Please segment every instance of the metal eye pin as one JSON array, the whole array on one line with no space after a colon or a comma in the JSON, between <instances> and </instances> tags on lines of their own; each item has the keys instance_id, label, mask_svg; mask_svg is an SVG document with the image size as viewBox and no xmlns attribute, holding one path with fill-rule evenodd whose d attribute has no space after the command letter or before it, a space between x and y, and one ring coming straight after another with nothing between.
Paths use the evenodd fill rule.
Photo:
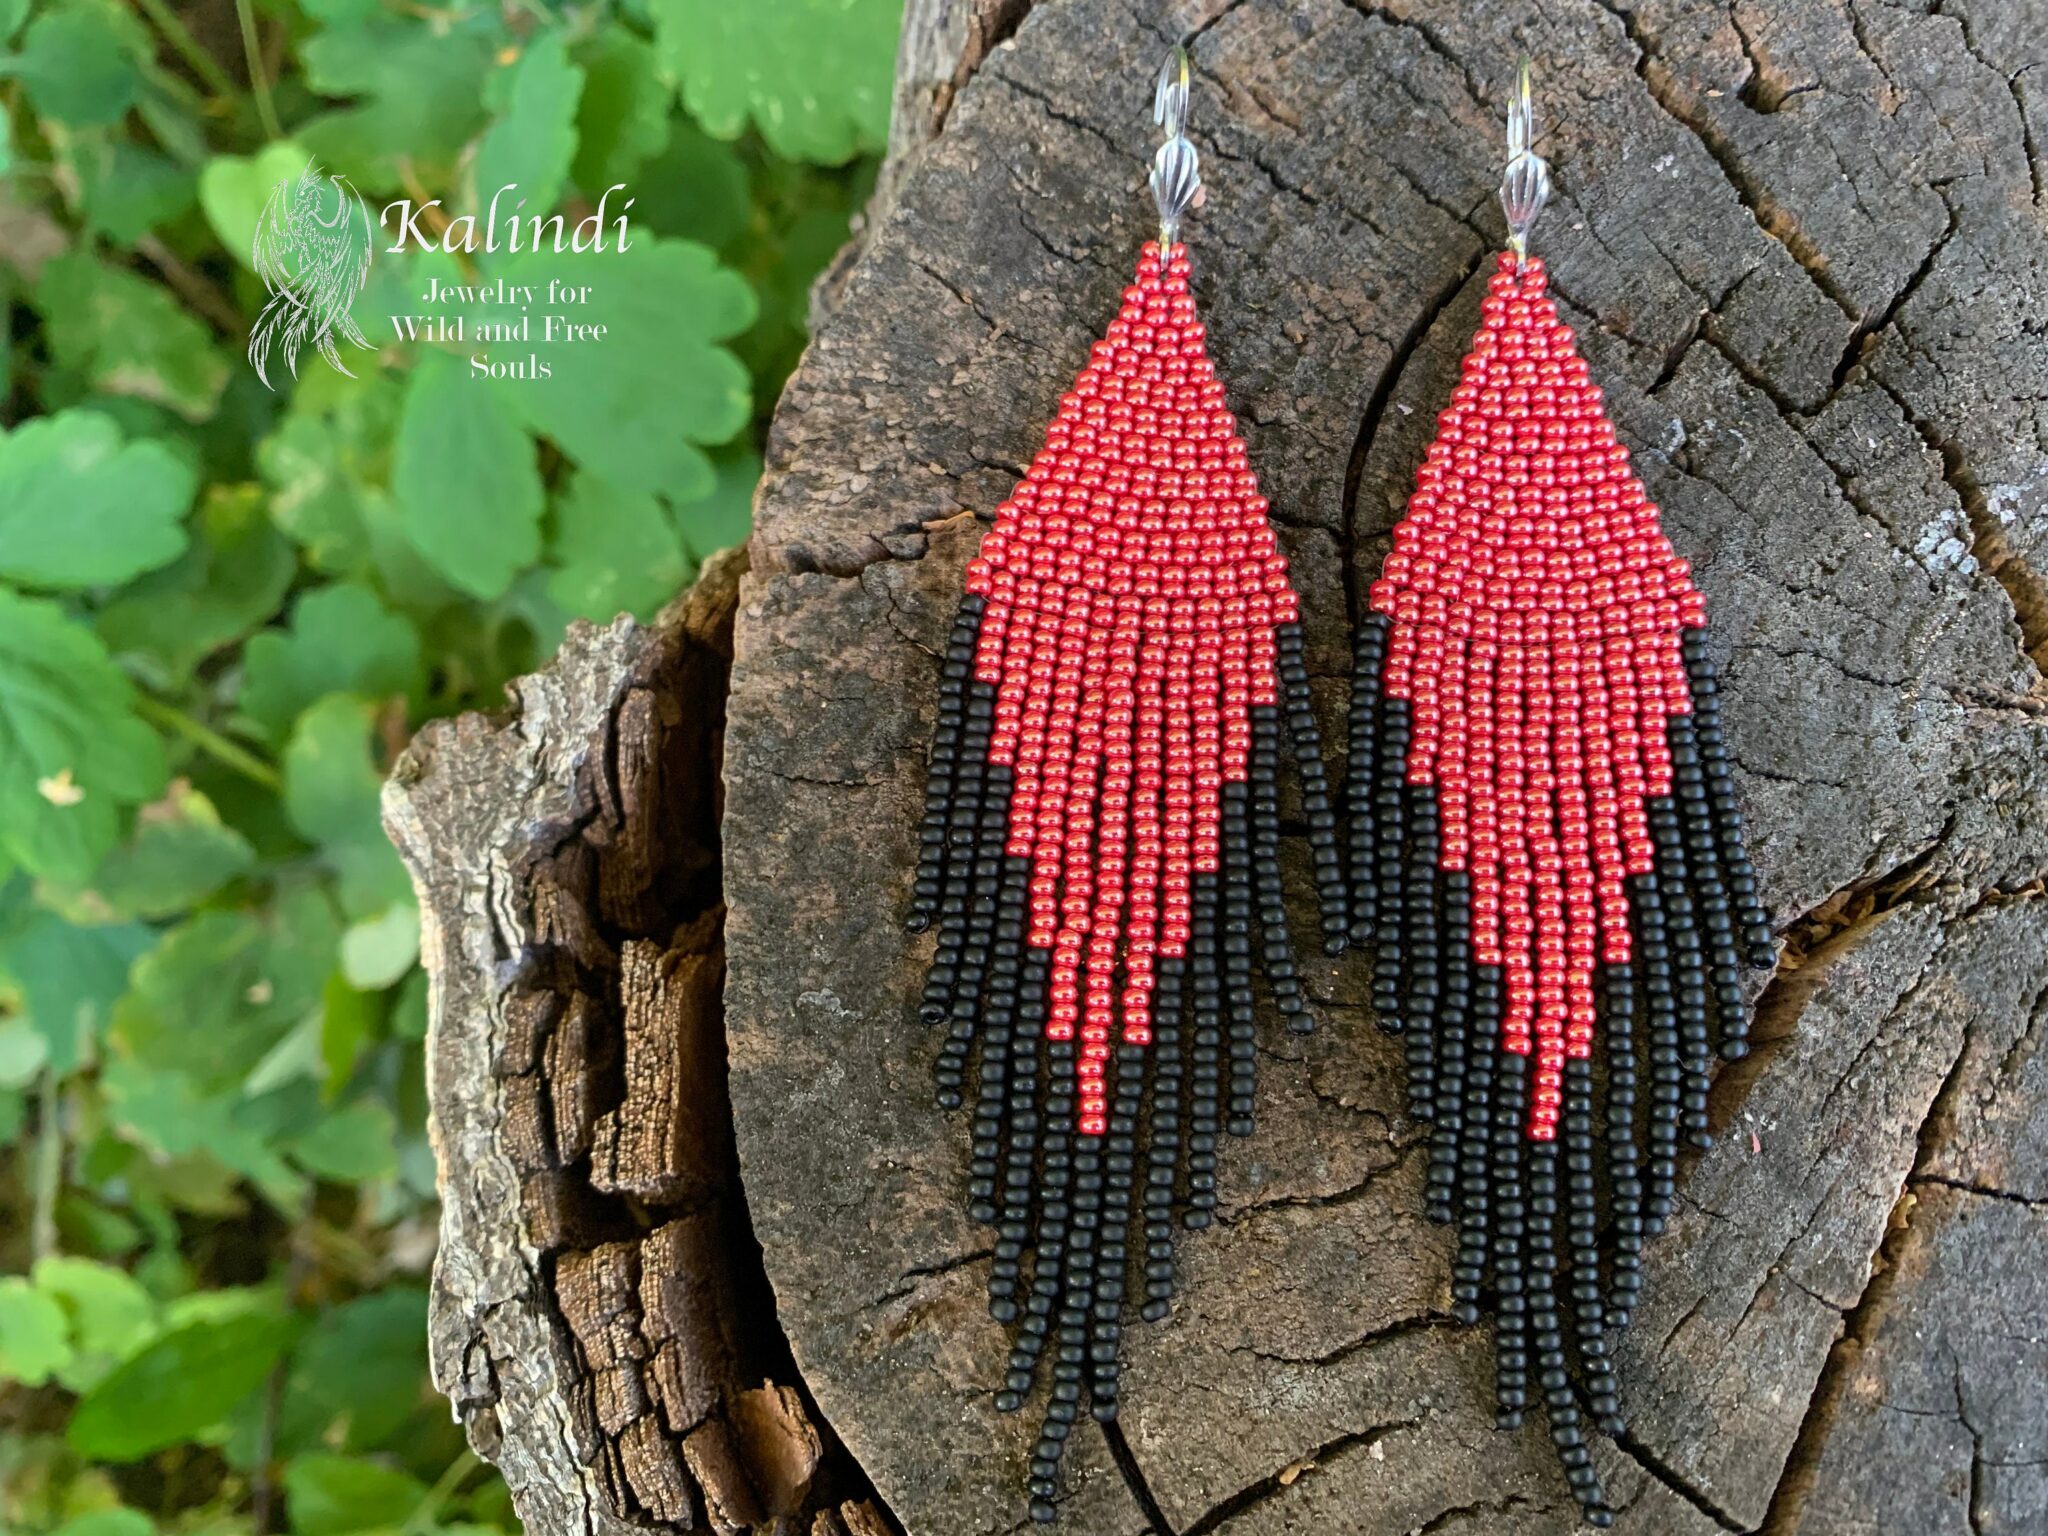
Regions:
<instances>
[{"instance_id":1,"label":"metal eye pin","mask_svg":"<svg viewBox=\"0 0 2048 1536\"><path fill-rule=\"evenodd\" d=\"M1159 242L1163 253L1176 242L1182 216L1201 201L1202 192L1198 152L1185 135L1189 104L1191 71L1189 55L1183 45L1175 44L1162 63L1155 84L1154 119L1167 135L1154 156L1150 182L1160 218Z\"/></svg>"},{"instance_id":2,"label":"metal eye pin","mask_svg":"<svg viewBox=\"0 0 2048 1536\"><path fill-rule=\"evenodd\" d=\"M1508 158L1499 196L1508 224L1508 245L1519 261L1526 258L1529 233L1550 197L1551 185L1548 162L1531 147L1535 137L1531 61L1526 54L1521 58L1508 106Z\"/></svg>"}]
</instances>

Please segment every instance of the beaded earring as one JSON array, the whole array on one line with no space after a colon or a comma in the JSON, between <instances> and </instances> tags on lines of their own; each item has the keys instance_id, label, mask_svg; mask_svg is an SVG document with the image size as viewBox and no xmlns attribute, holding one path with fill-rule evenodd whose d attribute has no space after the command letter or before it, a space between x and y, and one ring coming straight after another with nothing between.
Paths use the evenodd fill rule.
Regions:
<instances>
[{"instance_id":1,"label":"beaded earring","mask_svg":"<svg viewBox=\"0 0 2048 1536\"><path fill-rule=\"evenodd\" d=\"M1526 59L1509 108L1509 160L1501 194L1509 231L1476 334L1357 634L1348 769L1353 940L1374 945L1373 1004L1385 1027L1404 1036L1410 1113L1432 1125L1426 1192L1428 1215L1459 1227L1451 1297L1458 1317L1473 1322L1488 1291L1496 1311L1498 1424L1517 1427L1536 1387L1570 1486L1592 1525L1613 1523L1582 1430L1574 1367L1599 1430L1622 1431L1611 1346L1642 1289L1641 1249L1671 1213L1679 1140L1707 1146L1709 1055L1740 1058L1749 1029L1742 970L1776 958L1734 797L1701 596L1630 467L1526 238L1550 191L1547 163L1531 149L1533 117Z\"/></svg>"},{"instance_id":2,"label":"beaded earring","mask_svg":"<svg viewBox=\"0 0 2048 1536\"><path fill-rule=\"evenodd\" d=\"M1053 1381L1028 1479L1032 1518L1051 1521L1063 1448L1085 1402L1099 1421L1115 1419L1127 1277L1143 1286L1142 1317L1163 1318L1174 1286L1174 1226L1206 1227L1215 1208L1218 1135L1253 1130L1255 962L1291 1027L1308 1028L1280 890L1278 776L1283 756L1295 760L1330 952L1342 950L1348 921L1335 818L1309 695L1296 597L1198 320L1179 223L1201 194L1197 152L1185 135L1190 65L1177 47L1157 77L1154 117L1166 133L1150 173L1161 233L1144 247L1118 313L1060 405L1030 470L1001 506L972 563L944 659L909 927L938 929L921 1017L950 1028L935 1068L942 1105L974 1099L969 1211L996 1230L989 1284L990 1313L1016 1331L998 1408L1019 1409L1049 1350Z\"/></svg>"}]
</instances>

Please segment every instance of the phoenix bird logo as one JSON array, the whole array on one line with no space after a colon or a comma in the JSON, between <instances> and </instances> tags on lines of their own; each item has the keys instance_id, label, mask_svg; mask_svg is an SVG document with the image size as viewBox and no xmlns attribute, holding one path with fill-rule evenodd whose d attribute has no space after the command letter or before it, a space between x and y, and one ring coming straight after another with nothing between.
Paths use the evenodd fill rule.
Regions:
<instances>
[{"instance_id":1,"label":"phoenix bird logo","mask_svg":"<svg viewBox=\"0 0 2048 1536\"><path fill-rule=\"evenodd\" d=\"M367 278L372 254L372 227L366 203L345 176L323 176L311 161L295 180L287 176L272 191L259 218L253 242L252 265L271 295L250 334L248 357L267 388L272 386L266 371L277 353L295 378L301 350L311 347L339 372L350 376L336 341L374 351L349 313Z\"/></svg>"}]
</instances>

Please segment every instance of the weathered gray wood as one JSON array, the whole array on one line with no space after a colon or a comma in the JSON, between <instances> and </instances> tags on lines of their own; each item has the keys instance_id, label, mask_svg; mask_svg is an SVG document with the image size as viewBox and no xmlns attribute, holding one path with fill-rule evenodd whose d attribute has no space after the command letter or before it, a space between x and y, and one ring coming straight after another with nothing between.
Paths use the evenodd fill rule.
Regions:
<instances>
[{"instance_id":1,"label":"weathered gray wood","mask_svg":"<svg viewBox=\"0 0 2048 1536\"><path fill-rule=\"evenodd\" d=\"M717 1001L723 962L718 923L716 780L736 583L743 561L721 559L654 629L577 626L550 670L518 684L505 722L469 717L425 729L403 756L385 796L386 823L412 871L422 907L424 962L432 978L428 1083L444 1213L430 1319L432 1368L478 1448L504 1470L522 1518L533 1531L623 1532L650 1524L681 1530L805 1532L867 1518L857 1469L823 1465L825 1445L792 1381L748 1237L731 1142Z\"/></svg>"},{"instance_id":2,"label":"weathered gray wood","mask_svg":"<svg viewBox=\"0 0 2048 1536\"><path fill-rule=\"evenodd\" d=\"M435 978L434 1095L449 1207L436 1301L436 1367L540 1536L648 1522L681 1485L696 1519L872 1536L864 1478L909 1536L1016 1531L1028 1426L989 1407L1008 1341L982 1308L986 1237L961 1212L965 1126L931 1106L932 1039L911 1019L921 952L901 931L939 647L973 546L1114 303L1148 223L1149 75L1165 42L1192 31L1208 203L1187 228L1214 350L1296 564L1327 738L1338 745L1350 611L1373 573L1471 329L1497 225L1498 106L1519 51L1534 53L1559 195L1536 237L1642 472L1712 602L1756 852L1788 958L1761 998L1757 1053L1715 1088L1720 1144L1693 1167L1622 1362L1631 1433L1599 1454L1624 1532L1788 1536L2027 1531L2048 1520L2042 1357L2048 867L2048 420L2048 278L2038 135L2048 4L1550 0L1452 8L1399 0L922 0L911 9L888 189L779 411L725 671L684 684L646 658L678 630L581 635L499 731L464 722L425 738L390 814L422 885ZM1421 1170L1392 1051L1362 1008L1359 962L1314 963L1318 1035L1266 1034L1261 1134L1227 1152L1219 1226L1187 1243L1175 1316L1128 1333L1122 1470L1091 1425L1070 1460L1063 1529L1102 1536L1252 1532L1546 1536L1575 1528L1541 1431L1492 1431L1486 1339L1448 1323L1448 1237L1419 1219ZM594 1192L585 1143L659 1165L676 1127L726 1124L688 1042L630 1035L625 1014L685 1017L656 985L620 986L617 958L716 954L704 885L722 869L730 1111L744 1224L635 1208ZM713 784L700 754L619 752L657 719L697 719L725 696L722 851L704 832ZM643 1097L696 1081L689 1105L621 1118L629 1072ZM608 1244L637 1245L638 1298L602 1285ZM636 1172L669 1199L705 1175ZM556 1249L588 1285L563 1298Z\"/></svg>"}]
</instances>

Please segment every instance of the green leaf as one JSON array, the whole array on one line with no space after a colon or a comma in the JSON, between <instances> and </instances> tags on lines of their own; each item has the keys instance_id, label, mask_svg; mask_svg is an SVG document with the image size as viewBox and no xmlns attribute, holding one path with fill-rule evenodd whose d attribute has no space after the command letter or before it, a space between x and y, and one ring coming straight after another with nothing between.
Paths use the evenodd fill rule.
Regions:
<instances>
[{"instance_id":1,"label":"green leaf","mask_svg":"<svg viewBox=\"0 0 2048 1536\"><path fill-rule=\"evenodd\" d=\"M326 693L347 692L370 698L418 695L424 683L419 635L410 621L387 610L372 590L359 584L338 584L306 592L295 604L287 632L268 631L252 638L243 651L244 681L240 711L272 742L282 740L301 711Z\"/></svg>"},{"instance_id":2,"label":"green leaf","mask_svg":"<svg viewBox=\"0 0 2048 1536\"><path fill-rule=\"evenodd\" d=\"M421 1402L426 1377L427 1293L415 1287L397 1286L360 1297L326 1312L305 1335L294 1352L276 1438L279 1449L286 1454L328 1445L347 1451L373 1450L391 1440L405 1425Z\"/></svg>"},{"instance_id":3,"label":"green leaf","mask_svg":"<svg viewBox=\"0 0 2048 1536\"><path fill-rule=\"evenodd\" d=\"M657 50L627 30L604 29L578 50L577 57L586 75L576 126L577 147L572 172L575 183L593 198L613 186L634 183L646 161L669 143L671 87L661 78Z\"/></svg>"},{"instance_id":4,"label":"green leaf","mask_svg":"<svg viewBox=\"0 0 2048 1536\"><path fill-rule=\"evenodd\" d=\"M29 0L0 0L0 44L10 40L26 18L30 7Z\"/></svg>"},{"instance_id":5,"label":"green leaf","mask_svg":"<svg viewBox=\"0 0 2048 1536\"><path fill-rule=\"evenodd\" d=\"M298 1165L316 1177L339 1183L360 1184L391 1176L396 1170L395 1140L397 1127L391 1110L382 1104L365 1100L324 1115L308 1132L284 1142L284 1151Z\"/></svg>"},{"instance_id":6,"label":"green leaf","mask_svg":"<svg viewBox=\"0 0 2048 1536\"><path fill-rule=\"evenodd\" d=\"M80 1454L111 1461L133 1461L157 1449L202 1435L220 1423L244 1397L259 1389L292 1337L290 1320L266 1313L247 1313L217 1320L195 1322L168 1333L110 1373L82 1399L70 1423L67 1439Z\"/></svg>"},{"instance_id":7,"label":"green leaf","mask_svg":"<svg viewBox=\"0 0 2048 1536\"><path fill-rule=\"evenodd\" d=\"M323 993L322 1007L318 1023L318 1050L324 1097L332 1099L346 1086L361 1055L378 1028L382 1001L375 993L354 988L344 973L330 977ZM349 936L344 935L344 957Z\"/></svg>"},{"instance_id":8,"label":"green leaf","mask_svg":"<svg viewBox=\"0 0 2048 1536\"><path fill-rule=\"evenodd\" d=\"M395 451L393 484L410 538L428 563L463 591L480 598L498 597L539 554L539 520L544 496L532 446L514 419L505 396L474 377L456 360L437 354L422 359L409 384Z\"/></svg>"},{"instance_id":9,"label":"green leaf","mask_svg":"<svg viewBox=\"0 0 2048 1536\"><path fill-rule=\"evenodd\" d=\"M715 552L743 544L751 532L752 504L762 471L762 458L749 447L721 453L715 461L716 483L709 496L674 507L674 520L685 547L701 562Z\"/></svg>"},{"instance_id":10,"label":"green leaf","mask_svg":"<svg viewBox=\"0 0 2048 1536\"><path fill-rule=\"evenodd\" d=\"M732 5L723 0L649 0L665 64L680 81L684 103L712 135L734 139L751 122L773 150L789 158L834 165L886 144L903 0L785 0L773 5Z\"/></svg>"},{"instance_id":11,"label":"green leaf","mask_svg":"<svg viewBox=\"0 0 2048 1536\"><path fill-rule=\"evenodd\" d=\"M147 51L134 20L107 0L63 0L45 10L27 30L13 68L36 112L78 128L115 123L136 102L142 82L137 61Z\"/></svg>"},{"instance_id":12,"label":"green leaf","mask_svg":"<svg viewBox=\"0 0 2048 1536\"><path fill-rule=\"evenodd\" d=\"M0 1380L10 1380L28 1386L40 1386L71 1362L73 1354L69 1340L69 1323L59 1303L18 1276L0 1276Z\"/></svg>"},{"instance_id":13,"label":"green leaf","mask_svg":"<svg viewBox=\"0 0 2048 1536\"><path fill-rule=\"evenodd\" d=\"M541 252L513 256L492 270L514 284L534 284L545 301L550 282L589 289L588 302L560 310L580 325L604 324L607 333L595 339L540 338L516 348L549 367L547 377L501 381L497 391L534 431L550 436L565 452L621 489L691 499L709 491L714 479L701 446L726 442L746 426L751 416L750 382L742 365L716 342L746 330L757 313L751 289L702 245L640 237L626 250L563 255Z\"/></svg>"},{"instance_id":14,"label":"green leaf","mask_svg":"<svg viewBox=\"0 0 2048 1536\"><path fill-rule=\"evenodd\" d=\"M133 246L149 232L180 217L194 204L195 176L171 158L122 137L101 137L75 142L70 157L79 182L87 229L124 246Z\"/></svg>"},{"instance_id":15,"label":"green leaf","mask_svg":"<svg viewBox=\"0 0 2048 1536\"><path fill-rule=\"evenodd\" d=\"M271 1048L249 1073L242 1086L243 1095L261 1099L275 1091L295 1088L303 1081L321 1081L323 1074L322 1049L324 1010L300 1020Z\"/></svg>"},{"instance_id":16,"label":"green leaf","mask_svg":"<svg viewBox=\"0 0 2048 1536\"><path fill-rule=\"evenodd\" d=\"M261 911L201 911L176 927L132 966L129 989L115 1007L111 1033L127 1056L152 1071L185 1073L203 1093L233 1091L293 1025L318 1008L326 978L332 970L340 934L332 905L319 886L301 885L284 889Z\"/></svg>"},{"instance_id":17,"label":"green leaf","mask_svg":"<svg viewBox=\"0 0 2048 1536\"><path fill-rule=\"evenodd\" d=\"M156 1527L147 1514L131 1508L113 1508L81 1515L69 1521L55 1532L53 1536L154 1536Z\"/></svg>"},{"instance_id":18,"label":"green leaf","mask_svg":"<svg viewBox=\"0 0 2048 1536\"><path fill-rule=\"evenodd\" d=\"M282 140L267 145L252 156L219 155L210 159L198 177L198 202L223 245L245 267L252 266L254 235L263 206L280 181L299 176L312 158L310 152L292 140Z\"/></svg>"},{"instance_id":19,"label":"green leaf","mask_svg":"<svg viewBox=\"0 0 2048 1536\"><path fill-rule=\"evenodd\" d=\"M100 1081L109 1109L125 1137L153 1155L149 1171L165 1196L204 1215L230 1215L241 1210L232 1190L232 1174L251 1180L277 1208L290 1214L303 1205L307 1181L272 1148L272 1130L262 1102L230 1094L205 1095L181 1072L115 1060L103 1070Z\"/></svg>"},{"instance_id":20,"label":"green leaf","mask_svg":"<svg viewBox=\"0 0 2048 1536\"><path fill-rule=\"evenodd\" d=\"M33 300L45 318L51 352L60 365L77 371L94 390L151 401L195 422L206 420L227 381L229 366L204 326L179 306L167 289L80 252L71 252L46 263Z\"/></svg>"},{"instance_id":21,"label":"green leaf","mask_svg":"<svg viewBox=\"0 0 2048 1536\"><path fill-rule=\"evenodd\" d=\"M404 386L399 380L382 378L349 381L328 369L311 375L321 388L331 381L349 384L348 392L318 414L292 414L257 447L257 461L265 481L273 488L272 517L304 549L307 561L322 573L375 580L384 593L399 606L434 610L462 596L431 568L405 532L406 519L385 487L404 400ZM315 392L302 385L294 399L295 408Z\"/></svg>"},{"instance_id":22,"label":"green leaf","mask_svg":"<svg viewBox=\"0 0 2048 1536\"><path fill-rule=\"evenodd\" d=\"M366 1459L329 1454L308 1454L289 1461L283 1474L290 1528L295 1536L344 1536L404 1524L426 1497L426 1486L402 1472Z\"/></svg>"},{"instance_id":23,"label":"green leaf","mask_svg":"<svg viewBox=\"0 0 2048 1536\"><path fill-rule=\"evenodd\" d=\"M137 1222L121 1212L108 1208L86 1195L74 1192L62 1197L58 1206L57 1223L60 1239L67 1248L106 1258L115 1258L133 1253L143 1242L143 1233Z\"/></svg>"},{"instance_id":24,"label":"green leaf","mask_svg":"<svg viewBox=\"0 0 2048 1536\"><path fill-rule=\"evenodd\" d=\"M495 7L437 11L431 25L386 6L351 5L322 8L323 28L298 48L307 85L320 97L359 97L353 105L297 126L293 136L323 162L372 186L397 187L403 161L430 181L440 181L484 121L482 91L506 32Z\"/></svg>"},{"instance_id":25,"label":"green leaf","mask_svg":"<svg viewBox=\"0 0 2048 1536\"><path fill-rule=\"evenodd\" d=\"M377 443L363 441L360 419L346 426L318 416L293 414L257 445L256 458L263 480L272 489L271 514L276 524L301 546L313 567L324 572L354 574L368 569L362 503L379 493L370 482L381 477L393 423L382 424Z\"/></svg>"},{"instance_id":26,"label":"green leaf","mask_svg":"<svg viewBox=\"0 0 2048 1536\"><path fill-rule=\"evenodd\" d=\"M339 877L343 910L355 917L376 913L411 895L410 881L382 829L380 805L382 777L369 756L376 707L350 695L333 693L300 714L282 758L285 809L296 830L320 847Z\"/></svg>"},{"instance_id":27,"label":"green leaf","mask_svg":"<svg viewBox=\"0 0 2048 1536\"><path fill-rule=\"evenodd\" d=\"M404 980L393 1007L390 1024L393 1035L400 1040L417 1041L425 1039L429 1022L429 990L424 971L415 968Z\"/></svg>"},{"instance_id":28,"label":"green leaf","mask_svg":"<svg viewBox=\"0 0 2048 1536\"><path fill-rule=\"evenodd\" d=\"M680 589L689 577L690 565L664 512L652 496L620 491L586 471L579 474L556 508L548 558L557 567L549 583L550 594L565 610L577 616L605 622L623 610L645 620Z\"/></svg>"},{"instance_id":29,"label":"green leaf","mask_svg":"<svg viewBox=\"0 0 2048 1536\"><path fill-rule=\"evenodd\" d=\"M55 605L0 590L0 847L31 871L57 879L83 880L115 841L118 807L145 801L159 792L165 780L164 752L155 734L132 714L133 691L92 633L65 616Z\"/></svg>"},{"instance_id":30,"label":"green leaf","mask_svg":"<svg viewBox=\"0 0 2048 1536\"><path fill-rule=\"evenodd\" d=\"M352 987L374 992L392 985L402 978L417 960L419 951L419 912L410 900L394 904L386 911L351 925L343 935L341 949L342 973Z\"/></svg>"},{"instance_id":31,"label":"green leaf","mask_svg":"<svg viewBox=\"0 0 2048 1536\"><path fill-rule=\"evenodd\" d=\"M94 878L92 889L119 916L164 919L195 906L255 865L255 852L239 832L223 824L211 800L181 781L161 800L141 809L130 841L110 854Z\"/></svg>"},{"instance_id":32,"label":"green leaf","mask_svg":"<svg viewBox=\"0 0 2048 1536\"><path fill-rule=\"evenodd\" d=\"M694 241L724 251L747 229L754 212L748 169L738 152L729 144L705 134L692 120L680 117L672 120L667 145L643 170L635 186L634 228Z\"/></svg>"},{"instance_id":33,"label":"green leaf","mask_svg":"<svg viewBox=\"0 0 2048 1536\"><path fill-rule=\"evenodd\" d=\"M576 112L584 85L584 72L570 62L565 37L560 30L543 33L529 42L518 58L486 83L486 106L499 115L478 146L475 167L476 205L481 212L505 188L505 208L531 218L549 212L558 199L576 149Z\"/></svg>"},{"instance_id":34,"label":"green leaf","mask_svg":"<svg viewBox=\"0 0 2048 1536\"><path fill-rule=\"evenodd\" d=\"M77 926L50 912L38 910L0 948L0 961L21 991L24 1020L46 1041L49 1065L60 1074L70 1073L88 1059L94 1043L104 1032L116 1000L126 988L130 964L152 943L154 935L138 925Z\"/></svg>"},{"instance_id":35,"label":"green leaf","mask_svg":"<svg viewBox=\"0 0 2048 1536\"><path fill-rule=\"evenodd\" d=\"M0 1088L21 1089L33 1083L40 1075L47 1061L49 1052L47 1041L18 1017L0 1019Z\"/></svg>"},{"instance_id":36,"label":"green leaf","mask_svg":"<svg viewBox=\"0 0 2048 1536\"><path fill-rule=\"evenodd\" d=\"M113 419L95 411L74 409L26 422L0 438L0 575L28 586L67 589L116 584L177 558L187 542L180 523L194 495L194 476L183 460L158 441L127 442Z\"/></svg>"},{"instance_id":37,"label":"green leaf","mask_svg":"<svg viewBox=\"0 0 2048 1536\"><path fill-rule=\"evenodd\" d=\"M157 1304L134 1278L117 1267L78 1257L49 1254L36 1261L30 1276L38 1290L58 1301L68 1317L75 1358L61 1372L64 1385L74 1391L85 1391L149 1340L157 1326Z\"/></svg>"},{"instance_id":38,"label":"green leaf","mask_svg":"<svg viewBox=\"0 0 2048 1536\"><path fill-rule=\"evenodd\" d=\"M247 634L277 609L291 583L297 564L291 543L269 521L260 488L251 484L210 486L195 521L195 541L180 559L133 582L109 600L96 621L100 633L114 651L128 658L148 660L137 671L158 687L174 688L187 683L203 659Z\"/></svg>"}]
</instances>

